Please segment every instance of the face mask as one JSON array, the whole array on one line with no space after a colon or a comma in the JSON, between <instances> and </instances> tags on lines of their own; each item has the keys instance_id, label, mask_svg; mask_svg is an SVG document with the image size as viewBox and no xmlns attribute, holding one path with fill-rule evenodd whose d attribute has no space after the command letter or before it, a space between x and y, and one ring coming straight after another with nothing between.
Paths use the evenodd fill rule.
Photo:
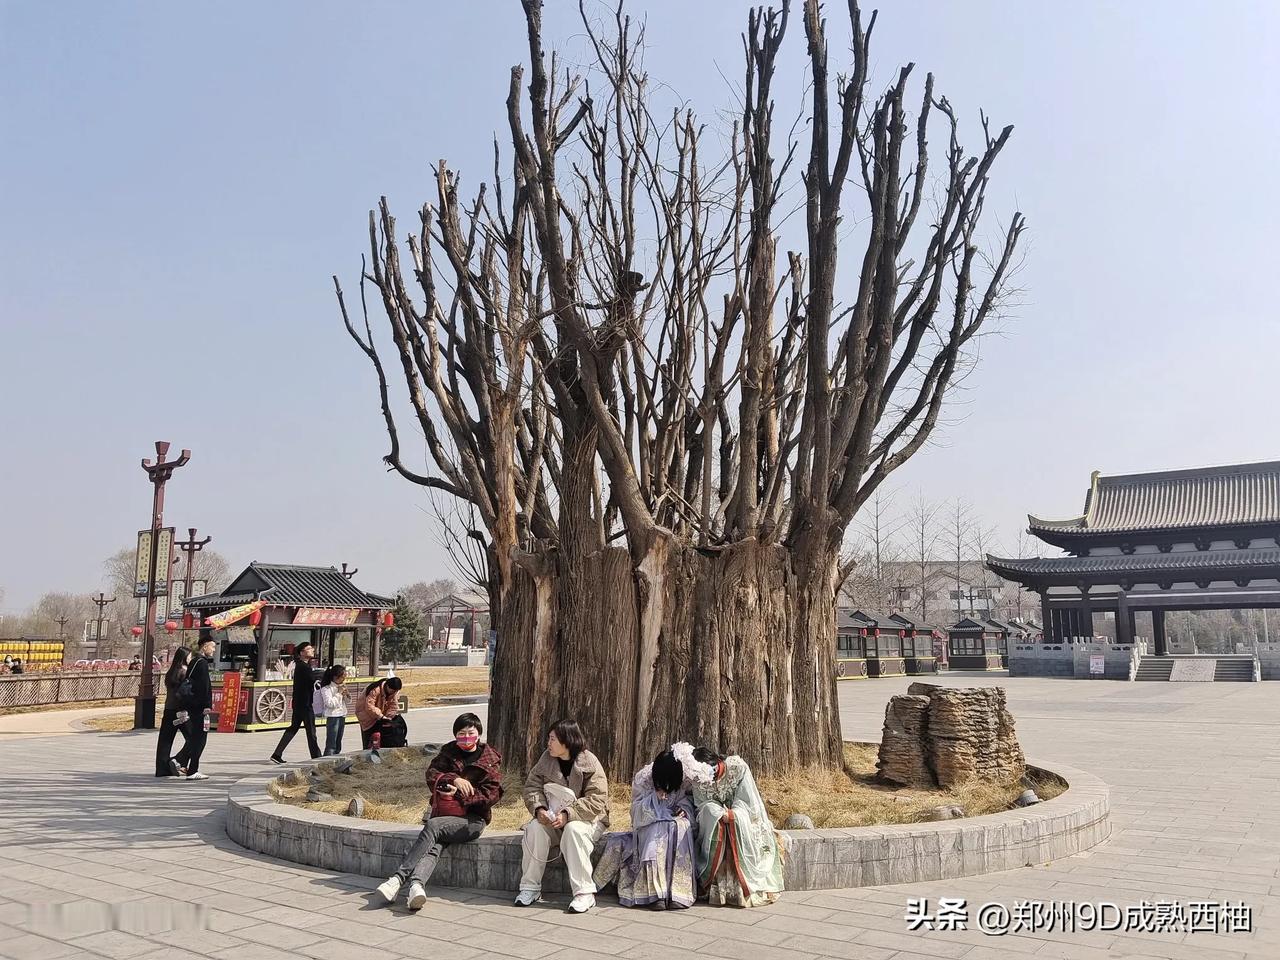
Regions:
<instances>
[{"instance_id":1,"label":"face mask","mask_svg":"<svg viewBox=\"0 0 1280 960\"><path fill-rule=\"evenodd\" d=\"M478 734L460 734L455 737L457 745L462 749L468 751L473 750L480 738Z\"/></svg>"}]
</instances>

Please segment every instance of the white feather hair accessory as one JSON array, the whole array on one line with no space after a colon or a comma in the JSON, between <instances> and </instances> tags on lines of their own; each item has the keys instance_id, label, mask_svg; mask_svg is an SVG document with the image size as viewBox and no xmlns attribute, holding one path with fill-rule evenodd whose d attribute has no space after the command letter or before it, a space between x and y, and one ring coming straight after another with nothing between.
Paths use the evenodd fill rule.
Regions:
<instances>
[{"instance_id":1,"label":"white feather hair accessory","mask_svg":"<svg viewBox=\"0 0 1280 960\"><path fill-rule=\"evenodd\" d=\"M685 784L691 786L696 784L709 785L714 781L714 770L708 765L698 761L693 757L694 746L685 742L671 744L670 750L682 765ZM652 763L648 763L635 774L632 783L633 793L652 789Z\"/></svg>"},{"instance_id":2,"label":"white feather hair accessory","mask_svg":"<svg viewBox=\"0 0 1280 960\"><path fill-rule=\"evenodd\" d=\"M693 745L685 742L680 742L672 745L671 749L676 758L680 761L684 770L684 776L686 782L707 785L714 781L714 771L710 766L695 759L693 755L694 751Z\"/></svg>"}]
</instances>

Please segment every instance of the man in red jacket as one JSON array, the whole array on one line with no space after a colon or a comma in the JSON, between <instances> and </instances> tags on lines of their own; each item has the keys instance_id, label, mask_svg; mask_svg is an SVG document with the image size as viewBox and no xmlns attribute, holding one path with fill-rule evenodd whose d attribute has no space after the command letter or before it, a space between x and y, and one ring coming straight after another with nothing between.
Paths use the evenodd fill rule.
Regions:
<instances>
[{"instance_id":1,"label":"man in red jacket","mask_svg":"<svg viewBox=\"0 0 1280 960\"><path fill-rule=\"evenodd\" d=\"M431 794L431 809L422 831L396 872L376 889L388 904L394 902L403 884L409 880L407 902L410 910L419 910L426 901L425 887L445 845L472 841L478 838L491 820L491 808L502 797L501 756L491 745L480 741L484 726L475 714L467 713L458 717L453 724L454 741L443 745L428 767L426 781Z\"/></svg>"}]
</instances>

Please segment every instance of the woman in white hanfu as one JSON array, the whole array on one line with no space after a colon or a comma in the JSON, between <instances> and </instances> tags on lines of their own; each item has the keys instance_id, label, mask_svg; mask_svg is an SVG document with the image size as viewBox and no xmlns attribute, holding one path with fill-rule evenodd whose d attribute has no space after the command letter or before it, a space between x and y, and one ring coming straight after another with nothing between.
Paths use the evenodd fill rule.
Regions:
<instances>
[{"instance_id":1,"label":"woman in white hanfu","mask_svg":"<svg viewBox=\"0 0 1280 960\"><path fill-rule=\"evenodd\" d=\"M680 742L658 754L654 761L640 770L632 780L631 832L609 834L594 876L598 891L616 880L619 903L623 906L647 906L651 909L688 908L696 898L695 872L694 809L690 792L696 783L710 783L713 771L693 758L693 746Z\"/></svg>"},{"instance_id":2,"label":"woman in white hanfu","mask_svg":"<svg viewBox=\"0 0 1280 960\"><path fill-rule=\"evenodd\" d=\"M693 792L697 821L697 859L700 887L706 894L710 904L743 907L759 906L775 902L783 889L783 852L747 762L737 755L722 756L705 746L694 751L694 758L712 768L713 776L711 783L696 785Z\"/></svg>"}]
</instances>

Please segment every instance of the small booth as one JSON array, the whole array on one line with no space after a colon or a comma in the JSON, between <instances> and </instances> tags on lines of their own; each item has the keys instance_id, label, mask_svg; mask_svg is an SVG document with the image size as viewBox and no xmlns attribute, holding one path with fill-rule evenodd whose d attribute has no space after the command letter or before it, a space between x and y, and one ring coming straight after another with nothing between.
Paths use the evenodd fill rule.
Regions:
<instances>
[{"instance_id":1,"label":"small booth","mask_svg":"<svg viewBox=\"0 0 1280 960\"><path fill-rule=\"evenodd\" d=\"M911 675L932 674L939 672L938 659L935 654L934 642L937 631L934 627L921 621L914 621L901 614L890 614L888 619L901 625L904 631L902 639L902 653L907 673Z\"/></svg>"},{"instance_id":2,"label":"small booth","mask_svg":"<svg viewBox=\"0 0 1280 960\"><path fill-rule=\"evenodd\" d=\"M867 664L868 675L872 677L906 676L906 664L903 654L903 639L907 631L901 624L885 616L854 609L850 615L852 620L863 625L863 647Z\"/></svg>"},{"instance_id":3,"label":"small booth","mask_svg":"<svg viewBox=\"0 0 1280 960\"><path fill-rule=\"evenodd\" d=\"M1010 640L1017 642L1022 639L1020 629L993 617L986 617L986 621L996 629L998 637L997 642L997 651L1000 655L1002 668L1008 669L1008 647Z\"/></svg>"},{"instance_id":4,"label":"small booth","mask_svg":"<svg viewBox=\"0 0 1280 960\"><path fill-rule=\"evenodd\" d=\"M1000 648L1001 630L993 624L976 616L964 617L948 629L949 661L950 669L994 671L1003 669Z\"/></svg>"},{"instance_id":5,"label":"small booth","mask_svg":"<svg viewBox=\"0 0 1280 960\"><path fill-rule=\"evenodd\" d=\"M184 628L200 627L202 635L209 631L217 642L214 667L223 674L214 680L214 704L220 730L253 731L287 727L292 713L292 653L306 641L316 650L311 666L319 671L333 663L347 666L346 689L349 707L347 722L354 722L355 700L365 685L378 678L379 644L383 629L392 625L393 600L361 591L341 572L332 567L311 567L253 562L222 592L185 599ZM223 700L234 702L234 725L224 713Z\"/></svg>"},{"instance_id":6,"label":"small booth","mask_svg":"<svg viewBox=\"0 0 1280 960\"><path fill-rule=\"evenodd\" d=\"M869 676L865 649L865 640L867 633L866 623L853 617L854 611L848 608L836 608L836 634L835 671L837 680L864 679Z\"/></svg>"}]
</instances>

